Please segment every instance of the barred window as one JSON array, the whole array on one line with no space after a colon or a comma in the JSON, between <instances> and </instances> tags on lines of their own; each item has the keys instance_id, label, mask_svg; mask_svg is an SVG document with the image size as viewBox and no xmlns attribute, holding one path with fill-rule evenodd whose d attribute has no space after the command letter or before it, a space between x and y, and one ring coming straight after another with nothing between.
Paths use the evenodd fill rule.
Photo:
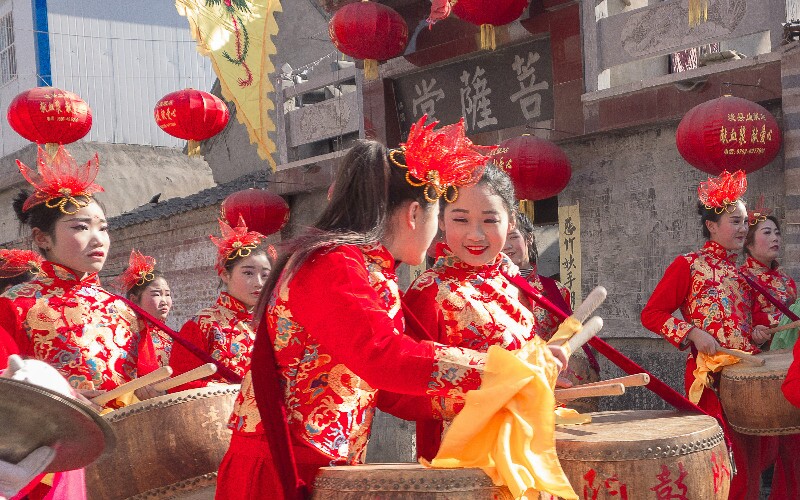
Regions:
<instances>
[{"instance_id":1,"label":"barred window","mask_svg":"<svg viewBox=\"0 0 800 500\"><path fill-rule=\"evenodd\" d=\"M0 85L4 85L16 77L17 71L14 42L13 23L12 12L0 17Z\"/></svg>"}]
</instances>

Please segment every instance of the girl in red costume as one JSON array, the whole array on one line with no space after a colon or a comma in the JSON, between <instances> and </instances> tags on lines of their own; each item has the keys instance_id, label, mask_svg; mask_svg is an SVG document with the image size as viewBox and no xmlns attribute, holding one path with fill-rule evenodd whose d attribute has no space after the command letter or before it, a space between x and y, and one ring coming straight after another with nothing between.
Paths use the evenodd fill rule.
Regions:
<instances>
[{"instance_id":1,"label":"girl in red costume","mask_svg":"<svg viewBox=\"0 0 800 500\"><path fill-rule=\"evenodd\" d=\"M127 299L139 306L146 312L164 323L172 307L172 300L171 291L165 278L161 272L156 269L156 261L153 257L144 255L135 249L130 252L129 265L117 279L117 283ZM151 326L151 336L160 366L168 366L173 343L173 339L159 328Z\"/></svg>"},{"instance_id":2,"label":"girl in red costume","mask_svg":"<svg viewBox=\"0 0 800 500\"><path fill-rule=\"evenodd\" d=\"M781 249L781 232L777 218L760 203L748 216L750 225L745 243L746 261L740 270L752 277L772 296L787 306L791 305L797 300L797 290L795 282L779 267L777 259ZM762 465L766 467L775 463L770 499L796 498L800 497L800 465L796 451L800 445L797 435L762 436ZM754 322L773 327L778 324L783 314L778 308L759 293L755 293L756 307L754 314ZM773 341L774 349L783 348Z\"/></svg>"},{"instance_id":3,"label":"girl in red costume","mask_svg":"<svg viewBox=\"0 0 800 500\"><path fill-rule=\"evenodd\" d=\"M476 183L487 157L465 137L461 123L433 131L434 124L424 127L424 118L411 129L405 148L389 151L376 141L357 142L342 161L331 200L314 228L287 246L262 294L263 302L257 309L262 313L251 372L246 376L230 422L233 432L231 447L220 465L217 498L299 498L311 485L318 468L334 463L355 464L363 462L375 406L392 412L398 408L396 394L418 395L407 399L426 416L431 414L430 396L447 396L459 400L466 391L479 387L485 354L426 341L417 342L403 334L405 325L394 266L400 261L418 266L436 231L440 196L453 201L464 186Z\"/></svg>"},{"instance_id":4,"label":"girl in red costume","mask_svg":"<svg viewBox=\"0 0 800 500\"><path fill-rule=\"evenodd\" d=\"M252 311L271 269L266 250L262 245L264 236L257 232L249 230L241 217L237 227L231 227L224 220L219 220L221 238L210 236L211 240L218 249L215 268L226 288L219 296L215 304L200 311L196 316L185 323L180 332L181 336L207 353L213 358L223 363L237 375L242 376L249 370L255 333L251 325ZM175 376L200 366L203 362L179 344L174 350L170 362ZM218 374L211 377L179 386L172 391L178 391L206 386L210 382L228 383L225 378Z\"/></svg>"},{"instance_id":5,"label":"girl in red costume","mask_svg":"<svg viewBox=\"0 0 800 500\"><path fill-rule=\"evenodd\" d=\"M757 347L767 339L762 327L753 327L754 293L737 270L735 263L737 255L743 248L748 230L748 218L744 203L740 199L746 190L747 182L743 171L732 174L725 172L718 178L711 178L698 187L699 200L698 211L701 216L702 233L708 239L701 250L677 257L667 269L641 314L642 324L650 330L663 336L679 349L691 348L685 374L687 394L693 381L697 354L715 355L718 346L752 352L759 352ZM760 484L760 438L741 434L726 428L732 446L737 472L732 479L730 499L758 499ZM713 390L705 388L697 404L720 421L726 427L720 403ZM677 308L681 310L683 319L673 316Z\"/></svg>"}]
</instances>

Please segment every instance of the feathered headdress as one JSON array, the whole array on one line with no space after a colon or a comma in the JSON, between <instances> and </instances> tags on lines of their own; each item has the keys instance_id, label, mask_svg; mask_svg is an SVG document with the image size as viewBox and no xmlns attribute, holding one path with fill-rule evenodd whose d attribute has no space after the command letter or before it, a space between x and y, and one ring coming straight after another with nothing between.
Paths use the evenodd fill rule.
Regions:
<instances>
[{"instance_id":1,"label":"feathered headdress","mask_svg":"<svg viewBox=\"0 0 800 500\"><path fill-rule=\"evenodd\" d=\"M458 123L446 126L434 131L438 121L425 125L428 116L424 114L421 119L411 127L407 141L398 149L389 151L389 158L398 167L407 169L406 178L410 185L417 187L425 186L424 193L426 201L433 203L443 196L447 202L454 202L458 196L457 188L475 185L481 177L491 152L498 146L481 146L473 144L465 135L463 117ZM398 158L399 154L405 156L405 165Z\"/></svg>"},{"instance_id":2,"label":"feathered headdress","mask_svg":"<svg viewBox=\"0 0 800 500\"><path fill-rule=\"evenodd\" d=\"M36 275L41 273L41 267L44 260L40 254L30 250L8 249L0 249L0 278L12 278L20 275L26 272Z\"/></svg>"},{"instance_id":3,"label":"feathered headdress","mask_svg":"<svg viewBox=\"0 0 800 500\"><path fill-rule=\"evenodd\" d=\"M217 259L215 267L220 276L225 272L225 262L241 257L247 257L261 242L266 237L255 231L249 231L243 218L240 215L238 225L234 228L222 219L219 220L221 239L211 235L210 239L218 249Z\"/></svg>"},{"instance_id":4,"label":"feathered headdress","mask_svg":"<svg viewBox=\"0 0 800 500\"><path fill-rule=\"evenodd\" d=\"M130 291L135 286L141 286L156 279L154 273L156 261L153 257L144 255L133 248L129 257L129 265L122 274L117 277L116 282L117 286L126 292Z\"/></svg>"},{"instance_id":5,"label":"feathered headdress","mask_svg":"<svg viewBox=\"0 0 800 500\"><path fill-rule=\"evenodd\" d=\"M700 202L704 205L706 209L714 209L715 213L720 214L725 211L732 212L735 208L735 203L745 194L747 187L747 181L746 176L743 170L738 170L732 174L724 170L718 177L710 177L706 182L701 182L698 188L698 195Z\"/></svg>"},{"instance_id":6,"label":"feathered headdress","mask_svg":"<svg viewBox=\"0 0 800 500\"><path fill-rule=\"evenodd\" d=\"M26 211L39 204L45 203L48 208L57 208L65 214L71 215L89 204L94 193L103 191L102 187L94 183L99 169L99 158L97 154L84 165L78 165L63 146L59 145L57 152L52 156L39 145L37 157L38 172L34 171L19 160L16 161L19 169L24 178L34 187L35 191L24 203L22 210Z\"/></svg>"},{"instance_id":7,"label":"feathered headdress","mask_svg":"<svg viewBox=\"0 0 800 500\"><path fill-rule=\"evenodd\" d=\"M772 213L772 210L768 208L764 205L764 197L765 196L761 195L757 204L753 210L748 212L748 220L750 225L753 226L757 225L760 222L766 221L768 216Z\"/></svg>"}]
</instances>

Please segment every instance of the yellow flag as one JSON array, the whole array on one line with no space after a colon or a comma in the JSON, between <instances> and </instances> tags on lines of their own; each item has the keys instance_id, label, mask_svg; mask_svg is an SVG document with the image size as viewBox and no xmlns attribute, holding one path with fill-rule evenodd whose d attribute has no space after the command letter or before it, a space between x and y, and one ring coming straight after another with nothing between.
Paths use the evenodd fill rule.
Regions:
<instances>
[{"instance_id":1,"label":"yellow flag","mask_svg":"<svg viewBox=\"0 0 800 500\"><path fill-rule=\"evenodd\" d=\"M186 17L200 53L210 58L221 85L222 93L226 99L235 103L237 119L248 129L250 142L256 144L259 156L269 162L273 170L277 167L273 155L276 149L274 143L267 134L276 130L268 112L275 109L271 97L274 87L269 76L275 69L270 57L276 53L276 48L271 38L279 32L274 13L283 11L279 0L175 0L178 13Z\"/></svg>"}]
</instances>

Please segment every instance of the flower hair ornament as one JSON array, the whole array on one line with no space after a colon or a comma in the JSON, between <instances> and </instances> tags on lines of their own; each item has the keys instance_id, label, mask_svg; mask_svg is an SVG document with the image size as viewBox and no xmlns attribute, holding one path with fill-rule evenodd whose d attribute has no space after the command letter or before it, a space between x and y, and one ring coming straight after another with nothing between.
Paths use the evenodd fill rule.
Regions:
<instances>
[{"instance_id":1,"label":"flower hair ornament","mask_svg":"<svg viewBox=\"0 0 800 500\"><path fill-rule=\"evenodd\" d=\"M764 205L764 197L765 196L761 195L757 204L753 211L748 211L748 219L749 225L754 226L761 222L766 221L768 216L772 214L772 210L768 208Z\"/></svg>"},{"instance_id":2,"label":"flower hair ornament","mask_svg":"<svg viewBox=\"0 0 800 500\"><path fill-rule=\"evenodd\" d=\"M23 206L23 212L43 203L49 208L53 209L57 208L66 215L72 215L89 204L94 193L104 191L102 187L94 183L99 169L99 158L97 154L84 165L79 165L71 156L63 146L59 145L57 152L52 156L39 145L37 158L38 172L34 171L19 160L16 161L21 174L34 188L33 194L27 198Z\"/></svg>"},{"instance_id":3,"label":"flower hair ornament","mask_svg":"<svg viewBox=\"0 0 800 500\"><path fill-rule=\"evenodd\" d=\"M140 252L134 249L129 256L129 265L117 279L117 286L126 292L130 291L135 286L142 286L154 280L155 276L154 271L155 271L156 261L153 257L144 255Z\"/></svg>"},{"instance_id":4,"label":"flower hair ornament","mask_svg":"<svg viewBox=\"0 0 800 500\"><path fill-rule=\"evenodd\" d=\"M44 258L39 254L31 250L7 249L0 249L0 278L6 279L16 277L26 272L36 275L42 274L41 268Z\"/></svg>"},{"instance_id":5,"label":"flower hair ornament","mask_svg":"<svg viewBox=\"0 0 800 500\"><path fill-rule=\"evenodd\" d=\"M713 209L716 214L722 214L724 211L730 213L734 211L736 202L743 196L747 188L747 180L744 171L738 170L732 174L724 170L718 177L710 177L706 182L701 182L698 188L698 197L700 201L706 209Z\"/></svg>"},{"instance_id":6,"label":"flower hair ornament","mask_svg":"<svg viewBox=\"0 0 800 500\"><path fill-rule=\"evenodd\" d=\"M407 141L389 152L389 159L395 165L406 170L406 182L415 187L424 187L424 197L430 204L442 197L450 204L458 198L458 187L465 187L475 185L481 177L491 153L498 147L475 145L466 137L463 118L457 123L434 130L439 121L426 125L427 115L423 115L421 119L411 127ZM400 156L404 157L405 164L401 162Z\"/></svg>"},{"instance_id":7,"label":"flower hair ornament","mask_svg":"<svg viewBox=\"0 0 800 500\"><path fill-rule=\"evenodd\" d=\"M249 231L243 218L240 215L237 227L231 227L224 219L219 219L221 239L211 235L210 239L218 249L217 258L215 268L221 276L225 271L225 266L226 262L238 258L243 258L249 256L253 250L257 248L265 236L255 231Z\"/></svg>"}]
</instances>

